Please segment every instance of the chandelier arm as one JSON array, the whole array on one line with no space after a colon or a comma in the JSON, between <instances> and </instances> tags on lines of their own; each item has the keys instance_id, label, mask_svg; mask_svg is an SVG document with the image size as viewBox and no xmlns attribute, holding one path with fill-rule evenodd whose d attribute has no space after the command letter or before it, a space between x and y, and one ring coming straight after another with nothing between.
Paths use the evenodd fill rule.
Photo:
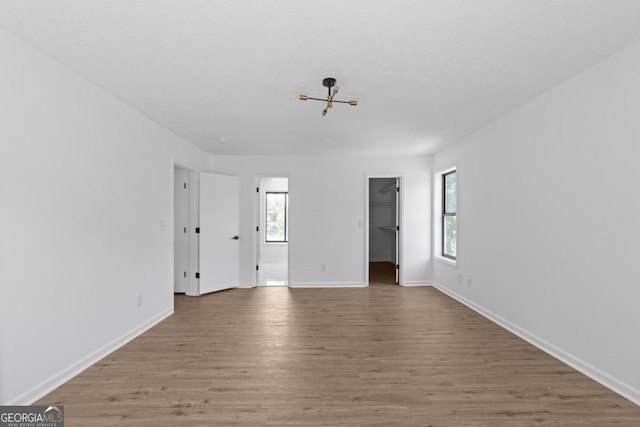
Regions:
<instances>
[{"instance_id":1,"label":"chandelier arm","mask_svg":"<svg viewBox=\"0 0 640 427\"><path fill-rule=\"evenodd\" d=\"M307 97L306 100L316 100L320 101L327 102L327 99L311 97ZM336 100L332 99L331 102L344 103L350 104L349 103L352 101L348 101Z\"/></svg>"}]
</instances>

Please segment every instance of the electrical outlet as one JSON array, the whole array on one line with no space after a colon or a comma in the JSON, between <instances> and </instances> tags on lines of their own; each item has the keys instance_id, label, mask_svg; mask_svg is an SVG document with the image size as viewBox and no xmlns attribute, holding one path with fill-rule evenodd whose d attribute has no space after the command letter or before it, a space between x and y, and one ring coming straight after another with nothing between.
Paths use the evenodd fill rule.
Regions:
<instances>
[{"instance_id":1,"label":"electrical outlet","mask_svg":"<svg viewBox=\"0 0 640 427\"><path fill-rule=\"evenodd\" d=\"M142 294L138 294L137 297L137 308L138 308L142 307L143 303L142 296Z\"/></svg>"},{"instance_id":2,"label":"electrical outlet","mask_svg":"<svg viewBox=\"0 0 640 427\"><path fill-rule=\"evenodd\" d=\"M327 266L324 264L320 264L320 271L322 272L326 272L327 270Z\"/></svg>"}]
</instances>

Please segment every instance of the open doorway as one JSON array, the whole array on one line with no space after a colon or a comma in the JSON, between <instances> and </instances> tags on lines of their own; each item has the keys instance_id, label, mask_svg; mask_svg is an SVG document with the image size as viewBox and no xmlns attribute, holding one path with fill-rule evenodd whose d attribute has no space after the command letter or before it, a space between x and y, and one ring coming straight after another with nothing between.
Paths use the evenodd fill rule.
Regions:
<instances>
[{"instance_id":1,"label":"open doorway","mask_svg":"<svg viewBox=\"0 0 640 427\"><path fill-rule=\"evenodd\" d=\"M257 194L258 199L257 220L257 238L256 253L257 257L256 274L256 282L258 286L288 286L289 231L289 183L287 177L262 177L258 179Z\"/></svg>"},{"instance_id":2,"label":"open doorway","mask_svg":"<svg viewBox=\"0 0 640 427\"><path fill-rule=\"evenodd\" d=\"M368 178L368 198L369 202L368 227L369 236L368 243L368 251L369 285L393 285L399 283L399 240L400 236L399 215L399 197L400 193L399 178Z\"/></svg>"},{"instance_id":3,"label":"open doorway","mask_svg":"<svg viewBox=\"0 0 640 427\"><path fill-rule=\"evenodd\" d=\"M239 185L238 178L233 176L193 171L175 163L173 172L174 216L173 234L174 238L174 293L195 296L237 287L239 282Z\"/></svg>"}]
</instances>

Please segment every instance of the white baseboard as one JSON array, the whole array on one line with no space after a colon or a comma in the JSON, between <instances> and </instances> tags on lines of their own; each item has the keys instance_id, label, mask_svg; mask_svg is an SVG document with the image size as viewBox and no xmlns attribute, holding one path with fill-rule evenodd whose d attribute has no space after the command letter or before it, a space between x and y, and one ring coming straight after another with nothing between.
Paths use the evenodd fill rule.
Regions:
<instances>
[{"instance_id":1,"label":"white baseboard","mask_svg":"<svg viewBox=\"0 0 640 427\"><path fill-rule=\"evenodd\" d=\"M173 314L173 307L169 307L130 331L77 361L61 371L45 380L23 393L7 402L2 405L29 405L41 398L80 373L108 355L151 328L172 314Z\"/></svg>"},{"instance_id":2,"label":"white baseboard","mask_svg":"<svg viewBox=\"0 0 640 427\"><path fill-rule=\"evenodd\" d=\"M406 281L402 283L400 283L400 286L411 287L428 287L433 286L433 282L415 281Z\"/></svg>"},{"instance_id":3,"label":"white baseboard","mask_svg":"<svg viewBox=\"0 0 640 427\"><path fill-rule=\"evenodd\" d=\"M518 326L496 314L472 302L451 290L434 282L433 286L440 291L475 311L484 317L504 328L543 351L573 368L590 378L620 395L637 405L640 406L640 390L612 376L592 365L554 345L530 332L525 329Z\"/></svg>"},{"instance_id":4,"label":"white baseboard","mask_svg":"<svg viewBox=\"0 0 640 427\"><path fill-rule=\"evenodd\" d=\"M256 285L252 283L242 283L237 286L234 288L241 289L247 289L256 287Z\"/></svg>"},{"instance_id":5,"label":"white baseboard","mask_svg":"<svg viewBox=\"0 0 640 427\"><path fill-rule=\"evenodd\" d=\"M363 282L293 282L289 284L289 287L294 288L352 288L367 287L367 284Z\"/></svg>"}]
</instances>

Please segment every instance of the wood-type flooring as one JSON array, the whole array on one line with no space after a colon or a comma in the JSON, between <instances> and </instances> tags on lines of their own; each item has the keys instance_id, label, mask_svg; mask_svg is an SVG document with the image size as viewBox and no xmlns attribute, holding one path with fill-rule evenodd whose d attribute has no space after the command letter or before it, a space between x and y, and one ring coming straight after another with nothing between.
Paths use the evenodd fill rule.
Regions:
<instances>
[{"instance_id":1,"label":"wood-type flooring","mask_svg":"<svg viewBox=\"0 0 640 427\"><path fill-rule=\"evenodd\" d=\"M276 287L230 290L195 298L176 294L175 314L38 401L40 405L65 404L66 426L314 426L318 425L355 426L640 426L640 408L604 387L496 325L432 287L403 287L391 285L341 289L295 289Z\"/></svg>"}]
</instances>

